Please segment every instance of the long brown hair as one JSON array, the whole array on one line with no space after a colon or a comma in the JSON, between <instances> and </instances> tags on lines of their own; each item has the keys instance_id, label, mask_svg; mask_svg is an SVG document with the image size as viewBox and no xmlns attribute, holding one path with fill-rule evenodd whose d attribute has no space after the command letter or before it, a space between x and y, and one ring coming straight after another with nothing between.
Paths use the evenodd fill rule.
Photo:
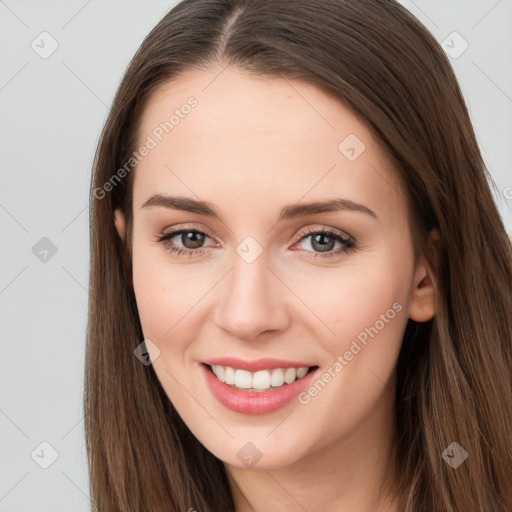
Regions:
<instances>
[{"instance_id":1,"label":"long brown hair","mask_svg":"<svg viewBox=\"0 0 512 512\"><path fill-rule=\"evenodd\" d=\"M85 429L93 510L101 512L166 511L234 511L233 502L224 464L199 443L180 418L162 388L151 365L142 365L132 352L144 340L130 278L133 169L113 175L126 164L136 147L138 122L149 96L157 87L190 69L229 64L253 75L303 80L338 98L365 122L394 163L396 172L405 188L416 254L426 254L436 279L436 314L432 320L421 324L408 320L397 369L395 457L402 467L396 502L405 512L503 512L512 510L512 246L490 192L494 184L484 164L461 91L450 64L436 40L407 10L392 0L185 0L170 10L145 39L127 69L115 97L96 152L90 195L90 295L84 397ZM469 458L455 470L440 455L454 440L464 448ZM118 206L124 211L128 233L122 241L114 228L113 213ZM434 250L428 249L427 236L434 228L439 235Z\"/></svg>"}]
</instances>

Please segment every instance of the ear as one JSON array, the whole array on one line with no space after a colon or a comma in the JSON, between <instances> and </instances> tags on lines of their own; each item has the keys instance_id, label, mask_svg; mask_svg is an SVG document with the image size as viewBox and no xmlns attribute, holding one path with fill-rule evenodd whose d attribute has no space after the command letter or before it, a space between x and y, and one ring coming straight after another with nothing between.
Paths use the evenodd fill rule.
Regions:
<instances>
[{"instance_id":1,"label":"ear","mask_svg":"<svg viewBox=\"0 0 512 512\"><path fill-rule=\"evenodd\" d=\"M120 208L116 208L114 212L115 217L114 222L117 231L121 239L124 239L125 231L125 220L124 215Z\"/></svg>"},{"instance_id":2,"label":"ear","mask_svg":"<svg viewBox=\"0 0 512 512\"><path fill-rule=\"evenodd\" d=\"M411 300L409 306L408 317L417 322L425 322L431 319L435 313L435 278L431 269L424 259L418 266L414 281L414 287L411 293ZM431 234L429 245L433 243L440 237L435 229Z\"/></svg>"}]
</instances>

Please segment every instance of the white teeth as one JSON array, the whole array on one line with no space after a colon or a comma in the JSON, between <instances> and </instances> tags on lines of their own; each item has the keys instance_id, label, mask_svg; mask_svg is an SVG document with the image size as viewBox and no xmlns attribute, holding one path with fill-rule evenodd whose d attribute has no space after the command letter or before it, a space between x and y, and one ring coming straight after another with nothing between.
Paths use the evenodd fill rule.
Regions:
<instances>
[{"instance_id":1,"label":"white teeth","mask_svg":"<svg viewBox=\"0 0 512 512\"><path fill-rule=\"evenodd\" d=\"M283 386L284 383L289 384L305 376L308 373L309 367L291 368L278 368L270 370L261 370L253 373L248 371L219 365L212 365L211 367L213 372L220 381L235 387L248 390L261 391Z\"/></svg>"},{"instance_id":2,"label":"white teeth","mask_svg":"<svg viewBox=\"0 0 512 512\"><path fill-rule=\"evenodd\" d=\"M234 385L235 383L235 371L233 368L229 367L224 367L225 371L225 383L229 385Z\"/></svg>"},{"instance_id":3,"label":"white teeth","mask_svg":"<svg viewBox=\"0 0 512 512\"><path fill-rule=\"evenodd\" d=\"M284 381L288 384L289 384L295 381L297 376L297 370L294 368L287 368L284 374Z\"/></svg>"},{"instance_id":4,"label":"white teeth","mask_svg":"<svg viewBox=\"0 0 512 512\"><path fill-rule=\"evenodd\" d=\"M220 366L221 365L216 365L216 375L218 379L222 382L225 382L225 371L224 367Z\"/></svg>"},{"instance_id":5,"label":"white teeth","mask_svg":"<svg viewBox=\"0 0 512 512\"><path fill-rule=\"evenodd\" d=\"M307 374L308 368L306 367L302 367L297 369L297 378L301 378L305 376Z\"/></svg>"},{"instance_id":6,"label":"white teeth","mask_svg":"<svg viewBox=\"0 0 512 512\"><path fill-rule=\"evenodd\" d=\"M252 378L252 386L256 389L269 389L271 380L269 371L259 371L255 372Z\"/></svg>"},{"instance_id":7,"label":"white teeth","mask_svg":"<svg viewBox=\"0 0 512 512\"><path fill-rule=\"evenodd\" d=\"M252 387L252 376L250 372L249 371L241 370L236 370L235 375L235 385L236 387L244 389L248 389Z\"/></svg>"},{"instance_id":8,"label":"white teeth","mask_svg":"<svg viewBox=\"0 0 512 512\"><path fill-rule=\"evenodd\" d=\"M279 369L275 369L272 373L271 380L271 385L274 387L279 387L283 385L284 381L284 373L282 369L278 368Z\"/></svg>"}]
</instances>

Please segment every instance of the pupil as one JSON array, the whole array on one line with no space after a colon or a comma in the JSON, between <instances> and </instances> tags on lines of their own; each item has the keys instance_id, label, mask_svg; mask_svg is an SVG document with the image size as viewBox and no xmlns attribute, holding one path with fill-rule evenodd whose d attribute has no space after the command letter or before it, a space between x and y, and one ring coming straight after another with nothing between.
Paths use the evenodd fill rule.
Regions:
<instances>
[{"instance_id":1,"label":"pupil","mask_svg":"<svg viewBox=\"0 0 512 512\"><path fill-rule=\"evenodd\" d=\"M335 240L327 235L322 234L318 234L313 237L313 241L312 244L313 248L318 249L315 245L316 243L320 243L319 247L318 245L319 252L327 252L333 249L335 242Z\"/></svg>"},{"instance_id":2,"label":"pupil","mask_svg":"<svg viewBox=\"0 0 512 512\"><path fill-rule=\"evenodd\" d=\"M187 232L182 234L182 242L185 247L191 249L200 248L204 241L204 236L200 233L196 232Z\"/></svg>"}]
</instances>

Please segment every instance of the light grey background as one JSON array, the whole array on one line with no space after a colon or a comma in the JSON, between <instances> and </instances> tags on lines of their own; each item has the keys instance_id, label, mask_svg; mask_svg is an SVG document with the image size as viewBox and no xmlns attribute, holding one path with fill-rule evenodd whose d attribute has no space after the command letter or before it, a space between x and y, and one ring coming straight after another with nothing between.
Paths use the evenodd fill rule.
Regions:
<instances>
[{"instance_id":1,"label":"light grey background","mask_svg":"<svg viewBox=\"0 0 512 512\"><path fill-rule=\"evenodd\" d=\"M0 0L0 224L1 234L0 295L1 318L0 397L0 512L89 511L88 485L82 415L84 346L87 306L88 250L88 189L93 155L107 110L126 65L146 34L176 2L160 0L102 1L97 0L39 1ZM458 0L402 1L444 45L445 50L456 56L468 41L468 49L452 60L466 98L486 163L498 187L497 202L508 230L512 233L512 135L512 0ZM39 35L46 30L58 44L57 50L45 59L38 54L51 50L52 39ZM50 239L58 252L45 254L44 237ZM52 449L59 455L46 470L39 465L52 462Z\"/></svg>"}]
</instances>

